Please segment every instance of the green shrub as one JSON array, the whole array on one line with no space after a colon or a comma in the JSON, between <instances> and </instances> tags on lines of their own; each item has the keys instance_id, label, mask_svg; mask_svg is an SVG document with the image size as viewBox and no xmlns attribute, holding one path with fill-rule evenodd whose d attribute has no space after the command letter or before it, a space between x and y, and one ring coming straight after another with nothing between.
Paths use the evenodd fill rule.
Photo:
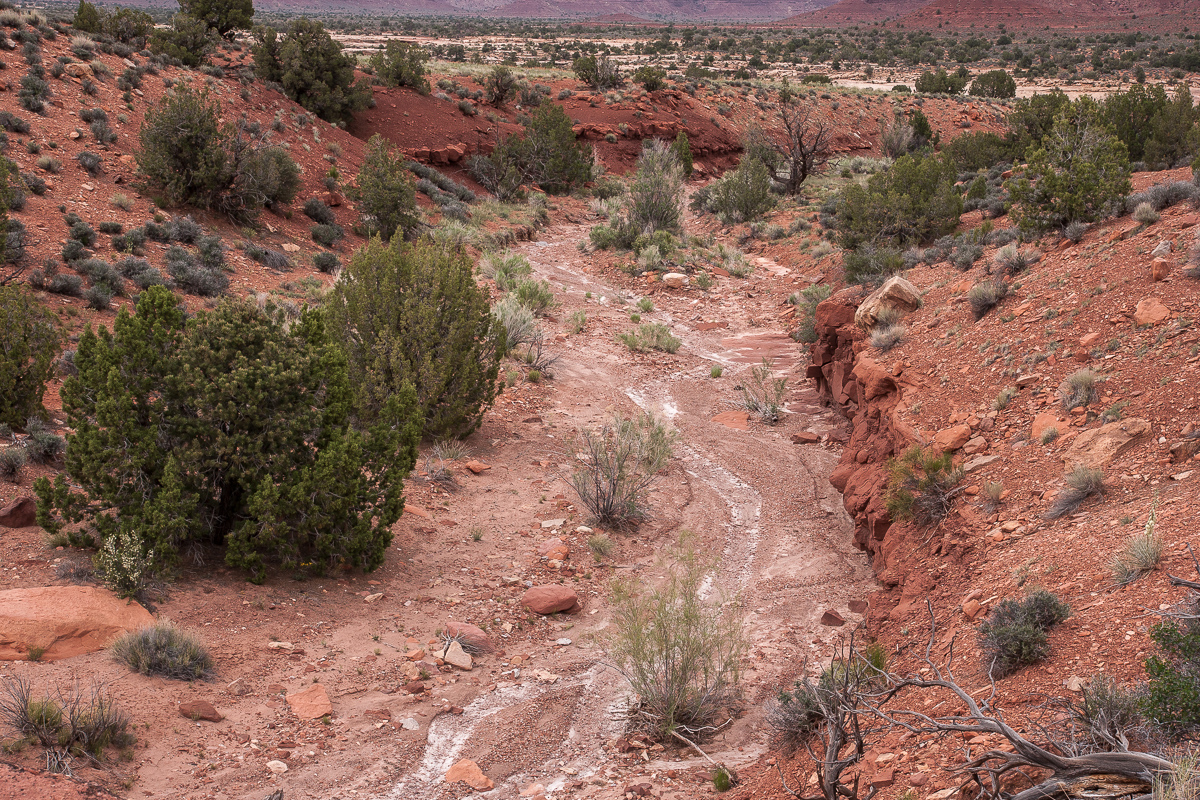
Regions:
<instances>
[{"instance_id":1,"label":"green shrub","mask_svg":"<svg viewBox=\"0 0 1200 800\"><path fill-rule=\"evenodd\" d=\"M598 56L584 56L575 60L572 65L572 69L578 79L592 88L602 91L622 85L624 81L616 62L612 61L606 54Z\"/></svg>"},{"instance_id":2,"label":"green shrub","mask_svg":"<svg viewBox=\"0 0 1200 800\"><path fill-rule=\"evenodd\" d=\"M346 352L358 410L364 419L375 419L385 407L389 397L409 385L415 392L426 435L442 438L466 436L480 425L484 411L495 400L501 346L500 332L493 327L486 294L475 282L470 256L428 243L405 245L394 240L389 246L374 240L354 255L328 298L327 309L330 330Z\"/></svg>"},{"instance_id":3,"label":"green shrub","mask_svg":"<svg viewBox=\"0 0 1200 800\"><path fill-rule=\"evenodd\" d=\"M341 266L340 260L335 254L323 251L313 254L312 258L314 266L320 271L324 273L332 274L339 270Z\"/></svg>"},{"instance_id":4,"label":"green shrub","mask_svg":"<svg viewBox=\"0 0 1200 800\"><path fill-rule=\"evenodd\" d=\"M135 315L122 308L112 330L84 331L74 361L79 373L65 380L61 393L70 436L63 475L37 480L38 522L52 536L82 521L118 554L145 558L152 574L170 574L182 550L192 543L220 544L227 564L249 571L252 580L262 581L268 561L315 573L340 564L373 569L381 564L402 506L402 481L414 462L419 423L411 390L393 397L368 432L350 427L352 388L342 360L317 314L308 311L289 325L274 309L260 310L252 301L224 299L214 310L185 317L177 297L163 287L151 286L139 296ZM230 452L255 457L228 458ZM126 413L131 406L146 413Z\"/></svg>"},{"instance_id":5,"label":"green shrub","mask_svg":"<svg viewBox=\"0 0 1200 800\"><path fill-rule=\"evenodd\" d=\"M259 28L255 34L256 43L252 49L255 71L260 79L280 84L286 96L326 121L347 124L355 112L366 108L371 98L371 91L365 81L355 82L356 58L343 52L341 45L334 40L319 21L304 17L292 20L285 32L280 36L273 28ZM388 49L395 52L391 45L404 46L399 42L391 42Z\"/></svg>"},{"instance_id":6,"label":"green shrub","mask_svg":"<svg viewBox=\"0 0 1200 800\"><path fill-rule=\"evenodd\" d=\"M43 412L42 400L46 385L54 373L54 365L62 338L56 317L34 299L25 287L17 285L1 285L0 290L0 422L14 427L23 425L27 419Z\"/></svg>"},{"instance_id":7,"label":"green shrub","mask_svg":"<svg viewBox=\"0 0 1200 800\"><path fill-rule=\"evenodd\" d=\"M195 68L203 64L216 48L215 38L206 23L184 13L173 15L169 28L155 28L149 38L149 49L154 53L168 56L181 62L186 66Z\"/></svg>"},{"instance_id":8,"label":"green shrub","mask_svg":"<svg viewBox=\"0 0 1200 800\"><path fill-rule=\"evenodd\" d=\"M385 49L373 55L369 62L380 82L386 86L412 88L422 95L429 95L431 88L424 68L429 56L428 52L418 44L393 39L387 42Z\"/></svg>"},{"instance_id":9,"label":"green shrub","mask_svg":"<svg viewBox=\"0 0 1200 800\"><path fill-rule=\"evenodd\" d=\"M536 316L543 316L556 305L553 294L548 283L543 280L520 279L514 284L511 291L514 298L522 305L529 309Z\"/></svg>"},{"instance_id":10,"label":"green shrub","mask_svg":"<svg viewBox=\"0 0 1200 800\"><path fill-rule=\"evenodd\" d=\"M1200 620L1194 600L1187 610L1189 615L1178 619L1167 619L1151 628L1151 636L1157 650L1144 662L1148 678L1145 700L1145 713L1154 723L1176 734L1190 734L1200 730Z\"/></svg>"},{"instance_id":11,"label":"green shrub","mask_svg":"<svg viewBox=\"0 0 1200 800\"><path fill-rule=\"evenodd\" d=\"M975 78L970 85L969 94L972 96L994 98L1012 98L1016 96L1016 84L1013 78L1006 70L998 69L982 73Z\"/></svg>"},{"instance_id":12,"label":"green shrub","mask_svg":"<svg viewBox=\"0 0 1200 800\"><path fill-rule=\"evenodd\" d=\"M887 463L888 474L885 503L889 515L894 519L910 519L921 525L935 524L945 518L953 506L954 500L962 491L960 485L965 474L962 467L954 465L952 453L939 453L933 448L926 449L915 445L898 458L890 459Z\"/></svg>"},{"instance_id":13,"label":"green shrub","mask_svg":"<svg viewBox=\"0 0 1200 800\"><path fill-rule=\"evenodd\" d=\"M864 245L855 250L845 254L843 260L843 269L847 283L880 284L890 277L904 271L904 260L900 252L890 248L881 248L870 245Z\"/></svg>"},{"instance_id":14,"label":"green shrub","mask_svg":"<svg viewBox=\"0 0 1200 800\"><path fill-rule=\"evenodd\" d=\"M312 240L326 247L332 247L344 237L344 231L340 226L333 224L319 224L312 226L310 231Z\"/></svg>"},{"instance_id":15,"label":"green shrub","mask_svg":"<svg viewBox=\"0 0 1200 800\"><path fill-rule=\"evenodd\" d=\"M634 72L632 76L633 81L640 84L649 92L657 91L666 87L666 71L658 67L647 65L641 67Z\"/></svg>"},{"instance_id":16,"label":"green shrub","mask_svg":"<svg viewBox=\"0 0 1200 800\"><path fill-rule=\"evenodd\" d=\"M10 481L15 481L28 460L28 456L24 448L17 447L6 447L0 451L0 477Z\"/></svg>"},{"instance_id":17,"label":"green shrub","mask_svg":"<svg viewBox=\"0 0 1200 800\"><path fill-rule=\"evenodd\" d=\"M1065 477L1066 487L1055 498L1045 515L1045 519L1057 519L1072 513L1090 496L1103 493L1104 489L1104 475L1101 470L1090 468L1080 464L1075 466Z\"/></svg>"},{"instance_id":18,"label":"green shrub","mask_svg":"<svg viewBox=\"0 0 1200 800\"><path fill-rule=\"evenodd\" d=\"M672 144L672 150L683 171L684 178L690 178L694 170L693 155L691 151L690 144L686 132L680 130ZM598 197L602 195L597 194Z\"/></svg>"},{"instance_id":19,"label":"green shrub","mask_svg":"<svg viewBox=\"0 0 1200 800\"><path fill-rule=\"evenodd\" d=\"M660 230L678 234L682 231L682 169L671 147L659 140L646 140L638 160L637 169L629 188L628 223L639 233L652 233Z\"/></svg>"},{"instance_id":20,"label":"green shrub","mask_svg":"<svg viewBox=\"0 0 1200 800\"><path fill-rule=\"evenodd\" d=\"M726 173L713 185L707 204L708 208L719 215L725 224L751 222L760 218L775 206L776 200L771 191L771 179L767 168L760 160L744 158L737 169Z\"/></svg>"},{"instance_id":21,"label":"green shrub","mask_svg":"<svg viewBox=\"0 0 1200 800\"><path fill-rule=\"evenodd\" d=\"M795 340L802 343L814 343L817 339L815 328L815 314L816 306L832 294L832 287L826 284L817 284L804 288L798 295L796 305L796 314L800 321L798 330L792 335Z\"/></svg>"},{"instance_id":22,"label":"green shrub","mask_svg":"<svg viewBox=\"0 0 1200 800\"><path fill-rule=\"evenodd\" d=\"M773 361L764 357L761 363L751 368L749 375L742 382L740 403L746 410L757 415L765 423L772 424L778 421L779 415L787 396L787 376L774 377Z\"/></svg>"},{"instance_id":23,"label":"green shrub","mask_svg":"<svg viewBox=\"0 0 1200 800\"><path fill-rule=\"evenodd\" d=\"M1052 593L1041 590L1032 593L1022 600L1007 599L998 604L979 628L978 633L980 647L985 657L985 669L995 678L1003 677L1023 667L1038 662L1050 654L1046 630L1064 620L1070 615L1070 608Z\"/></svg>"},{"instance_id":24,"label":"green shrub","mask_svg":"<svg viewBox=\"0 0 1200 800\"><path fill-rule=\"evenodd\" d=\"M494 65L483 79L483 89L489 103L497 108L502 107L517 93L517 80L511 69L504 65Z\"/></svg>"},{"instance_id":25,"label":"green shrub","mask_svg":"<svg viewBox=\"0 0 1200 800\"><path fill-rule=\"evenodd\" d=\"M902 156L888 169L871 176L865 187L853 183L843 191L836 202L837 227L842 245L848 249L854 249L863 243L888 241L895 245L910 244L928 240L952 233L957 226L962 212L962 196L954 185L958 175L955 165L947 155Z\"/></svg>"},{"instance_id":26,"label":"green shrub","mask_svg":"<svg viewBox=\"0 0 1200 800\"><path fill-rule=\"evenodd\" d=\"M199 636L185 631L168 621L163 621L136 631L130 631L117 638L109 647L109 651L114 660L143 675L159 675L170 679L193 681L206 679L214 673L215 666L212 658Z\"/></svg>"},{"instance_id":27,"label":"green shrub","mask_svg":"<svg viewBox=\"0 0 1200 800\"><path fill-rule=\"evenodd\" d=\"M646 323L641 325L635 330L619 334L617 338L631 350L638 352L643 352L649 350L656 350L674 354L682 344L681 340L671 335L667 327L659 323Z\"/></svg>"},{"instance_id":28,"label":"green shrub","mask_svg":"<svg viewBox=\"0 0 1200 800\"><path fill-rule=\"evenodd\" d=\"M987 281L974 285L968 292L967 298L976 321L982 319L986 314L1000 303L1009 293L1009 285L1001 279L991 281Z\"/></svg>"},{"instance_id":29,"label":"green shrub","mask_svg":"<svg viewBox=\"0 0 1200 800\"><path fill-rule=\"evenodd\" d=\"M357 200L364 227L369 234L377 234L388 241L399 231L403 237L414 232L420 223L415 196L415 186L410 171L404 167L405 159L392 145L379 134L374 134L367 144L367 151L357 178L354 195Z\"/></svg>"},{"instance_id":30,"label":"green shrub","mask_svg":"<svg viewBox=\"0 0 1200 800\"><path fill-rule=\"evenodd\" d=\"M919 76L915 83L915 88L918 93L960 95L966 86L968 75L964 68L955 73L948 73L943 69L939 69L935 72L925 71Z\"/></svg>"},{"instance_id":31,"label":"green shrub","mask_svg":"<svg viewBox=\"0 0 1200 800\"><path fill-rule=\"evenodd\" d=\"M1130 190L1130 167L1126 146L1107 130L1100 106L1085 95L1072 104L1054 121L1053 136L1048 136L1043 147L1032 146L1026 154L1027 167L1006 184L1015 207L1011 215L1022 230L1037 233L1063 227L1075 221L1093 222L1105 216Z\"/></svg>"},{"instance_id":32,"label":"green shrub","mask_svg":"<svg viewBox=\"0 0 1200 800\"><path fill-rule=\"evenodd\" d=\"M1061 393L1063 410L1069 411L1077 407L1088 405L1096 399L1096 385L1100 377L1089 369L1084 368L1071 373L1066 379Z\"/></svg>"},{"instance_id":33,"label":"green shrub","mask_svg":"<svg viewBox=\"0 0 1200 800\"><path fill-rule=\"evenodd\" d=\"M737 700L740 658L745 649L741 620L736 603L727 603L719 593L708 596L702 591L713 565L706 561L691 540L686 537L673 553L665 583L654 586L633 579L619 583L615 589L614 635L610 652L615 663L630 684L635 699L629 713L634 726L666 740L674 730L694 738L712 730L724 710Z\"/></svg>"},{"instance_id":34,"label":"green shrub","mask_svg":"<svg viewBox=\"0 0 1200 800\"><path fill-rule=\"evenodd\" d=\"M568 448L575 466L570 482L582 504L597 522L620 524L645 518L648 512L646 507L649 488L671 459L676 436L648 413L632 419L615 414L598 430L585 429L569 443Z\"/></svg>"},{"instance_id":35,"label":"green shrub","mask_svg":"<svg viewBox=\"0 0 1200 800\"><path fill-rule=\"evenodd\" d=\"M130 730L130 719L95 682L90 689L83 689L77 683L73 689L35 698L29 680L19 677L0 678L0 723L23 739L30 739L46 749L48 771L64 771L71 756L88 758L98 762L109 747L125 750L136 743L137 738Z\"/></svg>"},{"instance_id":36,"label":"green shrub","mask_svg":"<svg viewBox=\"0 0 1200 800\"><path fill-rule=\"evenodd\" d=\"M1010 146L998 134L980 131L965 133L952 139L943 146L942 150L955 164L960 171L971 172L990 169L1000 163L1012 160Z\"/></svg>"},{"instance_id":37,"label":"green shrub","mask_svg":"<svg viewBox=\"0 0 1200 800\"><path fill-rule=\"evenodd\" d=\"M203 22L211 29L224 38L232 39L234 31L250 29L254 13L252 0L181 0L180 7L183 12Z\"/></svg>"},{"instance_id":38,"label":"green shrub","mask_svg":"<svg viewBox=\"0 0 1200 800\"><path fill-rule=\"evenodd\" d=\"M566 193L592 177L592 156L585 144L576 140L571 121L558 105L546 104L536 109L526 126L524 136L513 134L500 141L489 156L474 156L469 163L473 177L502 201L520 197L522 183L532 183L552 194Z\"/></svg>"},{"instance_id":39,"label":"green shrub","mask_svg":"<svg viewBox=\"0 0 1200 800\"><path fill-rule=\"evenodd\" d=\"M1134 221L1144 225L1154 224L1160 220L1160 215L1149 202L1142 202L1135 207L1131 216Z\"/></svg>"}]
</instances>

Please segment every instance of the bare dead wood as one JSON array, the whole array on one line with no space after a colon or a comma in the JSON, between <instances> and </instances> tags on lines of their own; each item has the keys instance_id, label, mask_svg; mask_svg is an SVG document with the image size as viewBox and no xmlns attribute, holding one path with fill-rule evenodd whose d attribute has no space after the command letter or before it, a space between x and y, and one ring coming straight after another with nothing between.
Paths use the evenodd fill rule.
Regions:
<instances>
[{"instance_id":1,"label":"bare dead wood","mask_svg":"<svg viewBox=\"0 0 1200 800\"><path fill-rule=\"evenodd\" d=\"M1173 773L1176 765L1152 753L1126 751L1092 753L1071 757L1060 755L1034 743L1009 726L991 705L995 692L987 699L977 700L957 682L951 667L953 644L951 639L951 654L944 666L930 656L936 637L937 625L931 602L927 601L931 629L924 659L926 672L932 677L913 676L895 680L876 702L864 704L863 710L891 724L917 734L945 735L950 733L995 734L1005 738L1014 750L990 750L969 760L959 770L967 775L976 788L975 797L981 800L1030 800L1075 798L1093 800L1125 800L1149 795L1156 777ZM883 705L904 690L911 689L940 689L951 693L966 711L935 716L909 709L885 711ZM1027 769L1047 770L1051 774L1032 787L1012 796L1002 789L1002 779L1010 773Z\"/></svg>"},{"instance_id":2,"label":"bare dead wood","mask_svg":"<svg viewBox=\"0 0 1200 800\"><path fill-rule=\"evenodd\" d=\"M730 779L731 786L738 785L739 781L736 772L732 769L716 761L706 753L696 744L673 729L670 733L672 736L689 746L702 757L719 770L725 773Z\"/></svg>"}]
</instances>

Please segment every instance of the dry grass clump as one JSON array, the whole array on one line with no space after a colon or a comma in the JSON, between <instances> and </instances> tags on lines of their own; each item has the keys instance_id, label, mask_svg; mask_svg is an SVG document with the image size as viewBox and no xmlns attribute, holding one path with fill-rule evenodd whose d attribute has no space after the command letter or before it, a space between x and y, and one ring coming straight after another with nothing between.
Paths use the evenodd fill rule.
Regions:
<instances>
[{"instance_id":1,"label":"dry grass clump","mask_svg":"<svg viewBox=\"0 0 1200 800\"><path fill-rule=\"evenodd\" d=\"M1102 470L1090 468L1080 464L1065 476L1067 486L1054 500L1050 508L1045 515L1045 519L1057 519L1072 513L1090 496L1103 493L1104 487L1103 483L1104 477Z\"/></svg>"},{"instance_id":2,"label":"dry grass clump","mask_svg":"<svg viewBox=\"0 0 1200 800\"><path fill-rule=\"evenodd\" d=\"M214 673L214 662L206 647L197 635L182 630L169 621L162 621L137 631L131 631L118 638L109 648L112 658L137 672L147 675L158 675L177 680L202 680Z\"/></svg>"}]
</instances>

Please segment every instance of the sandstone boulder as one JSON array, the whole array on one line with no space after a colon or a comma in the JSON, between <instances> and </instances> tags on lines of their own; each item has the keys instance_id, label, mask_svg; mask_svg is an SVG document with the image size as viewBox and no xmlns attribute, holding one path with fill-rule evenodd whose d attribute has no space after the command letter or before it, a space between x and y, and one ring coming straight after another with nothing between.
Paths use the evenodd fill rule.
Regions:
<instances>
[{"instance_id":1,"label":"sandstone boulder","mask_svg":"<svg viewBox=\"0 0 1200 800\"><path fill-rule=\"evenodd\" d=\"M1171 310L1156 298L1151 297L1143 299L1137 303L1133 317L1135 324L1139 327L1157 325L1169 319L1171 315Z\"/></svg>"},{"instance_id":2,"label":"sandstone boulder","mask_svg":"<svg viewBox=\"0 0 1200 800\"><path fill-rule=\"evenodd\" d=\"M1165 280L1169 275L1171 266L1170 262L1167 258L1158 257L1153 260L1151 266L1151 274L1153 282L1159 282Z\"/></svg>"},{"instance_id":3,"label":"sandstone boulder","mask_svg":"<svg viewBox=\"0 0 1200 800\"><path fill-rule=\"evenodd\" d=\"M544 615L560 612L569 612L579 608L579 598L573 590L565 586L551 584L532 587L526 591L521 600L521 605L530 609L533 613Z\"/></svg>"},{"instance_id":4,"label":"sandstone boulder","mask_svg":"<svg viewBox=\"0 0 1200 800\"><path fill-rule=\"evenodd\" d=\"M815 310L815 325L819 330L825 328L835 329L853 321L856 313L856 307L847 303L845 297L841 297L839 294L825 300L818 304Z\"/></svg>"},{"instance_id":5,"label":"sandstone boulder","mask_svg":"<svg viewBox=\"0 0 1200 800\"><path fill-rule=\"evenodd\" d=\"M155 624L154 618L138 603L121 599L106 589L86 586L56 586L0 591L0 660L25 660L31 646L45 648L41 660L52 661L101 650L120 634Z\"/></svg>"},{"instance_id":6,"label":"sandstone boulder","mask_svg":"<svg viewBox=\"0 0 1200 800\"><path fill-rule=\"evenodd\" d=\"M31 526L35 523L36 511L36 499L31 496L25 496L17 499L4 506L0 511L0 526L11 528L21 528Z\"/></svg>"},{"instance_id":7,"label":"sandstone boulder","mask_svg":"<svg viewBox=\"0 0 1200 800\"><path fill-rule=\"evenodd\" d=\"M1151 426L1147 420L1136 418L1129 418L1106 424L1098 428L1085 431L1077 436L1062 457L1064 462L1069 466L1081 464L1090 468L1096 469L1105 467L1119 455L1135 445L1139 438L1149 433Z\"/></svg>"},{"instance_id":8,"label":"sandstone boulder","mask_svg":"<svg viewBox=\"0 0 1200 800\"><path fill-rule=\"evenodd\" d=\"M445 627L448 635L459 639L465 642L478 651L485 652L492 650L494 646L488 634L478 627L470 624L452 621L448 621Z\"/></svg>"},{"instance_id":9,"label":"sandstone boulder","mask_svg":"<svg viewBox=\"0 0 1200 800\"><path fill-rule=\"evenodd\" d=\"M473 760L463 759L454 764L445 774L445 779L448 784L461 782L478 791L485 791L494 788L494 781L486 777L480 768Z\"/></svg>"},{"instance_id":10,"label":"sandstone boulder","mask_svg":"<svg viewBox=\"0 0 1200 800\"><path fill-rule=\"evenodd\" d=\"M178 708L181 715L192 720L204 720L214 722L219 722L224 718L215 707L209 702L202 700L193 700L180 703Z\"/></svg>"},{"instance_id":11,"label":"sandstone boulder","mask_svg":"<svg viewBox=\"0 0 1200 800\"><path fill-rule=\"evenodd\" d=\"M332 705L324 686L318 683L308 686L296 692L287 694L285 700L299 719L304 720L318 719L332 713Z\"/></svg>"},{"instance_id":12,"label":"sandstone boulder","mask_svg":"<svg viewBox=\"0 0 1200 800\"><path fill-rule=\"evenodd\" d=\"M674 288L681 289L687 286L688 278L685 274L679 273L667 273L662 277L662 281L665 285Z\"/></svg>"},{"instance_id":13,"label":"sandstone boulder","mask_svg":"<svg viewBox=\"0 0 1200 800\"><path fill-rule=\"evenodd\" d=\"M71 77L81 79L87 78L88 79L94 78L94 73L92 67L86 63L73 62L64 65L64 72Z\"/></svg>"},{"instance_id":14,"label":"sandstone boulder","mask_svg":"<svg viewBox=\"0 0 1200 800\"><path fill-rule=\"evenodd\" d=\"M933 445L944 452L957 450L963 447L971 438L972 433L969 425L959 424L940 431L934 436Z\"/></svg>"},{"instance_id":15,"label":"sandstone boulder","mask_svg":"<svg viewBox=\"0 0 1200 800\"><path fill-rule=\"evenodd\" d=\"M922 305L919 290L910 282L900 276L893 276L861 303L855 312L854 321L861 328L868 329L874 326L883 312L888 310L902 315L916 310Z\"/></svg>"},{"instance_id":16,"label":"sandstone boulder","mask_svg":"<svg viewBox=\"0 0 1200 800\"><path fill-rule=\"evenodd\" d=\"M473 666L473 661L471 656L463 649L461 644L456 640L452 640L443 652L441 657L446 663L464 670L471 670Z\"/></svg>"}]
</instances>

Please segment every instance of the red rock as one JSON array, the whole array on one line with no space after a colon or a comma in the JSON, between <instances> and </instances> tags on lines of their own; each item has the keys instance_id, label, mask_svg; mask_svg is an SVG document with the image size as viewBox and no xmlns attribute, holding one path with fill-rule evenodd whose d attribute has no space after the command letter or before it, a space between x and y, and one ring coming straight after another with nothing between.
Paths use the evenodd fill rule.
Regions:
<instances>
[{"instance_id":1,"label":"red rock","mask_svg":"<svg viewBox=\"0 0 1200 800\"><path fill-rule=\"evenodd\" d=\"M406 504L403 510L403 514L410 514L427 519L432 519L431 514L425 509L415 505L410 505Z\"/></svg>"},{"instance_id":2,"label":"red rock","mask_svg":"<svg viewBox=\"0 0 1200 800\"><path fill-rule=\"evenodd\" d=\"M484 652L489 652L494 649L494 645L487 633L477 626L466 623L449 621L445 625L447 634L452 637L458 638L477 649Z\"/></svg>"},{"instance_id":3,"label":"red rock","mask_svg":"<svg viewBox=\"0 0 1200 800\"><path fill-rule=\"evenodd\" d=\"M878 770L871 779L870 784L873 788L880 789L892 786L894 782L894 770L890 768Z\"/></svg>"},{"instance_id":4,"label":"red rock","mask_svg":"<svg viewBox=\"0 0 1200 800\"><path fill-rule=\"evenodd\" d=\"M474 474L479 474L487 470L491 469L491 466L485 463L474 460L466 462L464 466Z\"/></svg>"},{"instance_id":5,"label":"red rock","mask_svg":"<svg viewBox=\"0 0 1200 800\"><path fill-rule=\"evenodd\" d=\"M963 605L963 612L966 617L971 620L975 620L982 611L982 607L978 600L972 599L967 601Z\"/></svg>"},{"instance_id":6,"label":"red rock","mask_svg":"<svg viewBox=\"0 0 1200 800\"><path fill-rule=\"evenodd\" d=\"M454 764L445 774L445 781L450 784L461 782L478 791L485 791L494 788L494 781L484 775L481 769L473 760L463 759Z\"/></svg>"},{"instance_id":7,"label":"red rock","mask_svg":"<svg viewBox=\"0 0 1200 800\"><path fill-rule=\"evenodd\" d=\"M848 604L849 610L853 613L858 614L862 614L866 613L869 607L869 602L865 600L851 600Z\"/></svg>"},{"instance_id":8,"label":"red rock","mask_svg":"<svg viewBox=\"0 0 1200 800\"><path fill-rule=\"evenodd\" d=\"M522 595L521 605L530 609L533 613L544 615L560 612L567 612L571 611L579 606L579 599L575 592L567 587L559 585L543 585L530 588Z\"/></svg>"},{"instance_id":9,"label":"red rock","mask_svg":"<svg viewBox=\"0 0 1200 800\"><path fill-rule=\"evenodd\" d=\"M564 542L560 537L551 537L538 544L537 549L539 557L546 557L550 552L566 546Z\"/></svg>"},{"instance_id":10,"label":"red rock","mask_svg":"<svg viewBox=\"0 0 1200 800\"><path fill-rule=\"evenodd\" d=\"M1169 275L1171 264L1167 259L1159 257L1153 260L1151 266L1151 274L1153 281L1158 282L1165 280Z\"/></svg>"},{"instance_id":11,"label":"red rock","mask_svg":"<svg viewBox=\"0 0 1200 800\"><path fill-rule=\"evenodd\" d=\"M296 692L287 694L285 700L299 719L304 720L318 719L332 713L332 706L324 685L317 683L308 686Z\"/></svg>"},{"instance_id":12,"label":"red rock","mask_svg":"<svg viewBox=\"0 0 1200 800\"><path fill-rule=\"evenodd\" d=\"M26 660L30 646L45 648L41 660L52 661L101 650L120 634L153 625L155 619L138 603L121 599L106 589L86 586L54 586L0 591L0 660Z\"/></svg>"},{"instance_id":13,"label":"red rock","mask_svg":"<svg viewBox=\"0 0 1200 800\"><path fill-rule=\"evenodd\" d=\"M403 688L407 693L414 695L424 692L426 688L425 684L420 681L412 681L405 684Z\"/></svg>"},{"instance_id":14,"label":"red rock","mask_svg":"<svg viewBox=\"0 0 1200 800\"><path fill-rule=\"evenodd\" d=\"M1160 324L1170 318L1172 312L1161 301L1156 298L1151 297L1143 299L1137 303L1133 317L1134 322L1137 327Z\"/></svg>"},{"instance_id":15,"label":"red rock","mask_svg":"<svg viewBox=\"0 0 1200 800\"><path fill-rule=\"evenodd\" d=\"M930 776L927 773L919 772L910 774L908 778L908 782L910 786L917 788L921 787L927 784Z\"/></svg>"},{"instance_id":16,"label":"red rock","mask_svg":"<svg viewBox=\"0 0 1200 800\"><path fill-rule=\"evenodd\" d=\"M193 720L204 720L214 722L219 722L224 718L211 703L203 700L193 700L180 703L178 707L180 712L183 716Z\"/></svg>"},{"instance_id":17,"label":"red rock","mask_svg":"<svg viewBox=\"0 0 1200 800\"><path fill-rule=\"evenodd\" d=\"M29 496L25 496L12 501L0 510L0 526L11 528L22 528L34 525L36 520L36 498Z\"/></svg>"},{"instance_id":18,"label":"red rock","mask_svg":"<svg viewBox=\"0 0 1200 800\"><path fill-rule=\"evenodd\" d=\"M857 308L857 304L851 305L839 298L830 298L819 303L815 310L815 324L817 328L829 328L836 329L853 321Z\"/></svg>"},{"instance_id":19,"label":"red rock","mask_svg":"<svg viewBox=\"0 0 1200 800\"><path fill-rule=\"evenodd\" d=\"M944 452L958 450L971 439L971 428L965 424L961 424L939 431L934 438L934 444Z\"/></svg>"},{"instance_id":20,"label":"red rock","mask_svg":"<svg viewBox=\"0 0 1200 800\"><path fill-rule=\"evenodd\" d=\"M798 433L792 434L791 439L794 444L814 444L820 441L819 435L811 431L803 431Z\"/></svg>"},{"instance_id":21,"label":"red rock","mask_svg":"<svg viewBox=\"0 0 1200 800\"><path fill-rule=\"evenodd\" d=\"M1050 428L1057 429L1061 434L1066 427L1067 423L1057 418L1056 414L1047 412L1043 412L1036 415L1031 426L1031 438L1035 441L1040 441L1044 431Z\"/></svg>"},{"instance_id":22,"label":"red rock","mask_svg":"<svg viewBox=\"0 0 1200 800\"><path fill-rule=\"evenodd\" d=\"M826 626L839 627L845 624L845 620L836 610L828 609L823 614L820 620L821 624Z\"/></svg>"}]
</instances>

